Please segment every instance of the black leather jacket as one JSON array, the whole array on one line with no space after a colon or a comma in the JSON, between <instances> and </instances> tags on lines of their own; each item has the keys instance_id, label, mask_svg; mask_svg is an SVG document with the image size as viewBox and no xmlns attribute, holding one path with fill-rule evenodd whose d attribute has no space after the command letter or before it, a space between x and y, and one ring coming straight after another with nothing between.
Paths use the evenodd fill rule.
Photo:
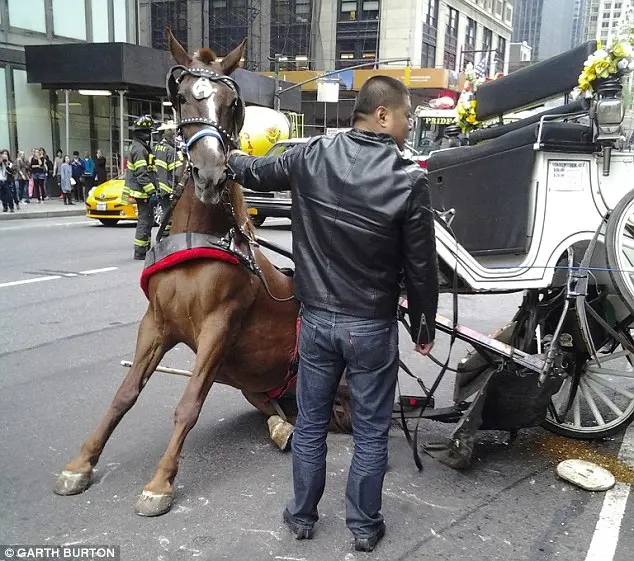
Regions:
<instances>
[{"instance_id":1,"label":"black leather jacket","mask_svg":"<svg viewBox=\"0 0 634 561\"><path fill-rule=\"evenodd\" d=\"M331 138L317 137L278 156L257 157L235 154L230 157L229 166L244 187L256 191L292 191L292 222L295 296L305 305L363 317L390 317L395 315L400 291L399 281L404 271L413 341L420 344L433 341L438 298L438 279L433 216L426 174L417 164L402 157L391 137L354 129Z\"/></svg>"}]
</instances>

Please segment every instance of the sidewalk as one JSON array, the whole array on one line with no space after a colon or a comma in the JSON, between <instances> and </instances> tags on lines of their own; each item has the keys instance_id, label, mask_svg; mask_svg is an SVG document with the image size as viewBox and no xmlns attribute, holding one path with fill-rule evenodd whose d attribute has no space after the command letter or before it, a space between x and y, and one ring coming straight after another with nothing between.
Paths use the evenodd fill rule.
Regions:
<instances>
[{"instance_id":1,"label":"sidewalk","mask_svg":"<svg viewBox=\"0 0 634 561\"><path fill-rule=\"evenodd\" d=\"M85 214L85 206L83 202L75 203L74 206L68 206L63 204L63 200L55 197L54 199L46 200L41 204L36 200L32 200L30 204L26 203L20 203L20 210L15 210L15 212L0 212L0 220L12 220L36 218L66 217L71 216L80 216Z\"/></svg>"}]
</instances>

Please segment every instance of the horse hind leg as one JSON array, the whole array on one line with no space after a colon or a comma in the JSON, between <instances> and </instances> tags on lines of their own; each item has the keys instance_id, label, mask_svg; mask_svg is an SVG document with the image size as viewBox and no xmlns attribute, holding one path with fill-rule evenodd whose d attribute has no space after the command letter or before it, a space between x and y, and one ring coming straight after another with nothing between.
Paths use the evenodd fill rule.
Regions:
<instances>
[{"instance_id":1,"label":"horse hind leg","mask_svg":"<svg viewBox=\"0 0 634 561\"><path fill-rule=\"evenodd\" d=\"M81 493L90 487L94 467L97 463L107 441L125 414L134 404L143 388L169 348L165 344L160 331L149 309L142 320L138 331L134 362L118 389L112 402L87 440L82 444L79 452L71 461L67 463L54 484L54 492L59 495L73 495Z\"/></svg>"},{"instance_id":2,"label":"horse hind leg","mask_svg":"<svg viewBox=\"0 0 634 561\"><path fill-rule=\"evenodd\" d=\"M172 484L178 472L179 460L186 436L196 423L207 395L215 379L227 338L228 328L224 311L221 315L208 318L206 324L207 328L202 330L199 339L195 363L192 374L174 414L174 429L165 452L158 463L153 477L145 487L135 506L135 512L142 516L159 516L171 510L173 499ZM220 330L217 325L224 325Z\"/></svg>"},{"instance_id":3,"label":"horse hind leg","mask_svg":"<svg viewBox=\"0 0 634 561\"><path fill-rule=\"evenodd\" d=\"M294 426L280 415L280 413L270 400L263 394L244 391L242 393L251 404L267 416L267 423L270 437L282 452L290 449Z\"/></svg>"}]
</instances>

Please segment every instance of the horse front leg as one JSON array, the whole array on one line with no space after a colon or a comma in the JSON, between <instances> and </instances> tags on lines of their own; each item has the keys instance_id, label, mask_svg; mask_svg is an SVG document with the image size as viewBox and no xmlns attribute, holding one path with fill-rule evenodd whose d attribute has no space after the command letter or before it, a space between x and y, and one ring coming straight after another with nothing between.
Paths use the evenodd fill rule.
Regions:
<instances>
[{"instance_id":1,"label":"horse front leg","mask_svg":"<svg viewBox=\"0 0 634 561\"><path fill-rule=\"evenodd\" d=\"M169 348L163 338L154 318L154 314L149 308L142 320L138 331L134 362L117 391L110 405L94 430L82 445L77 455L67 464L59 475L54 486L54 492L59 495L75 495L87 490L91 484L93 468L97 463L107 441L125 414L134 404L143 388Z\"/></svg>"},{"instance_id":2,"label":"horse front leg","mask_svg":"<svg viewBox=\"0 0 634 561\"><path fill-rule=\"evenodd\" d=\"M177 474L180 455L186 436L196 423L205 399L216 377L219 365L227 338L227 319L214 318L206 322L207 328L202 330L199 339L195 363L192 374L174 414L174 429L165 453L159 461L152 479L145 487L135 506L136 513L142 516L156 516L164 514L170 510L173 500L172 484Z\"/></svg>"}]
</instances>

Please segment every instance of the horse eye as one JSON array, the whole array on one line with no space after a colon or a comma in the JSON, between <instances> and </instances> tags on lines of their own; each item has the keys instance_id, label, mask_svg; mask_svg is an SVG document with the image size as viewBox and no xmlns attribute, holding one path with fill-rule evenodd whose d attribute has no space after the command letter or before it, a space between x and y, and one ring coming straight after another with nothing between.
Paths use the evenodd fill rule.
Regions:
<instances>
[{"instance_id":1,"label":"horse eye","mask_svg":"<svg viewBox=\"0 0 634 561\"><path fill-rule=\"evenodd\" d=\"M181 106L182 105L186 104L187 101L185 97L181 94L180 93L177 97L178 102Z\"/></svg>"}]
</instances>

